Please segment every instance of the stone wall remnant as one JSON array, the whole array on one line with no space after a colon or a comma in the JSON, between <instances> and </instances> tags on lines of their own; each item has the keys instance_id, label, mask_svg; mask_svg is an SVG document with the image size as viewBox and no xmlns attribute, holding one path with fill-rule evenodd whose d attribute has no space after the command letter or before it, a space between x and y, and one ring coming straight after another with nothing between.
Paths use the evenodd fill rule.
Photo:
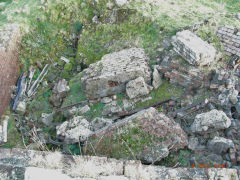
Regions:
<instances>
[{"instance_id":1,"label":"stone wall remnant","mask_svg":"<svg viewBox=\"0 0 240 180\"><path fill-rule=\"evenodd\" d=\"M89 68L85 69L83 72L82 82L85 89L86 95L89 99L94 99L107 96L114 95L121 92L125 90L126 86L126 83L141 76L146 82L150 84L151 80L151 71L149 65L149 59L142 48L131 48L129 49L125 49L118 52L115 52L111 54L104 55L101 60L95 63L90 65Z\"/></svg>"},{"instance_id":2,"label":"stone wall remnant","mask_svg":"<svg viewBox=\"0 0 240 180\"><path fill-rule=\"evenodd\" d=\"M179 32L173 37L173 41L172 43L174 47L174 50L180 55L187 61L191 64L194 65L206 65L212 62L215 58L216 52L215 48L204 41L199 37L190 31L189 30L186 30Z\"/></svg>"},{"instance_id":3,"label":"stone wall remnant","mask_svg":"<svg viewBox=\"0 0 240 180\"><path fill-rule=\"evenodd\" d=\"M223 43L224 47L225 54L229 56L236 55L240 57L240 28L236 28L232 26L220 26L217 31L217 33L216 33L220 40Z\"/></svg>"}]
</instances>

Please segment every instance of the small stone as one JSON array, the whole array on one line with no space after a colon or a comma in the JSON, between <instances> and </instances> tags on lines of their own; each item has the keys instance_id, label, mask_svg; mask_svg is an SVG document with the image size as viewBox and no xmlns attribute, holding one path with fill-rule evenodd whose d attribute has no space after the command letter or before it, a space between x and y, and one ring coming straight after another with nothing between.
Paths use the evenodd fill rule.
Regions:
<instances>
[{"instance_id":1,"label":"small stone","mask_svg":"<svg viewBox=\"0 0 240 180\"><path fill-rule=\"evenodd\" d=\"M140 158L143 163L150 164L160 162L161 160L169 155L169 151L168 148L165 147L165 148L157 146L153 146L153 147L146 149L148 150L143 150L143 151Z\"/></svg>"},{"instance_id":2,"label":"small stone","mask_svg":"<svg viewBox=\"0 0 240 180\"><path fill-rule=\"evenodd\" d=\"M92 126L94 131L96 131L113 123L114 122L110 119L103 118L97 117L98 118L94 118L94 119L91 123Z\"/></svg>"},{"instance_id":3,"label":"small stone","mask_svg":"<svg viewBox=\"0 0 240 180\"><path fill-rule=\"evenodd\" d=\"M131 99L143 96L149 94L151 89L148 84L146 84L143 77L140 77L136 79L128 82L126 86L126 92L129 98Z\"/></svg>"},{"instance_id":4,"label":"small stone","mask_svg":"<svg viewBox=\"0 0 240 180\"><path fill-rule=\"evenodd\" d=\"M53 114L52 113L48 114L46 113L42 113L41 117L43 118L41 119L43 123L47 126L51 125L51 124L53 120Z\"/></svg>"},{"instance_id":5,"label":"small stone","mask_svg":"<svg viewBox=\"0 0 240 180\"><path fill-rule=\"evenodd\" d=\"M112 102L112 98L106 97L105 97L101 99L101 102L105 104L107 104L111 102Z\"/></svg>"},{"instance_id":6,"label":"small stone","mask_svg":"<svg viewBox=\"0 0 240 180\"><path fill-rule=\"evenodd\" d=\"M84 106L78 109L78 112L81 114L88 113L86 112L90 111L90 107L87 105Z\"/></svg>"},{"instance_id":7,"label":"small stone","mask_svg":"<svg viewBox=\"0 0 240 180\"><path fill-rule=\"evenodd\" d=\"M16 112L20 114L24 114L26 111L26 107L27 105L25 101L20 101L17 106L16 111Z\"/></svg>"},{"instance_id":8,"label":"small stone","mask_svg":"<svg viewBox=\"0 0 240 180\"><path fill-rule=\"evenodd\" d=\"M67 86L67 81L64 79L61 80L55 85L53 90L57 93L59 94L64 93L70 90L69 86Z\"/></svg>"},{"instance_id":9,"label":"small stone","mask_svg":"<svg viewBox=\"0 0 240 180\"><path fill-rule=\"evenodd\" d=\"M155 89L156 89L162 84L162 80L160 75L157 69L155 67L153 74L153 79L152 84L154 88Z\"/></svg>"},{"instance_id":10,"label":"small stone","mask_svg":"<svg viewBox=\"0 0 240 180\"><path fill-rule=\"evenodd\" d=\"M115 2L118 6L122 6L126 4L128 1L129 0L115 0Z\"/></svg>"},{"instance_id":11,"label":"small stone","mask_svg":"<svg viewBox=\"0 0 240 180\"><path fill-rule=\"evenodd\" d=\"M227 151L230 148L234 147L234 145L232 141L233 140L226 139L222 137L215 137L215 138L209 141L208 144L208 149L209 149L213 152L217 154L220 154Z\"/></svg>"},{"instance_id":12,"label":"small stone","mask_svg":"<svg viewBox=\"0 0 240 180\"><path fill-rule=\"evenodd\" d=\"M110 116L117 113L122 111L122 108L118 105L116 101L112 101L111 103L105 105L103 112L102 110L102 115L105 116L106 115L110 115Z\"/></svg>"}]
</instances>

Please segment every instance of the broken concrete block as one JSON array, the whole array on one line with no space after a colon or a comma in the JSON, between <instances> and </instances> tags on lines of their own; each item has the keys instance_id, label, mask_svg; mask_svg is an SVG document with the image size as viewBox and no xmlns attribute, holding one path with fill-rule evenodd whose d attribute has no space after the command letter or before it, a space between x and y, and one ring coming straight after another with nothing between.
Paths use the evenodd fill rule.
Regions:
<instances>
[{"instance_id":1,"label":"broken concrete block","mask_svg":"<svg viewBox=\"0 0 240 180\"><path fill-rule=\"evenodd\" d=\"M128 82L139 77L143 77L146 83L151 83L151 71L149 65L149 59L146 55L143 49L139 48L132 48L130 49L125 49L118 52L115 52L111 54L104 55L100 61L90 65L89 67L83 71L83 78L81 79L86 93L86 96L90 99L95 99L100 97L104 97L120 93L124 91Z\"/></svg>"},{"instance_id":2,"label":"broken concrete block","mask_svg":"<svg viewBox=\"0 0 240 180\"><path fill-rule=\"evenodd\" d=\"M157 89L162 83L162 80L160 75L157 69L155 68L153 73L153 77L152 86L155 88L153 89Z\"/></svg>"},{"instance_id":3,"label":"broken concrete block","mask_svg":"<svg viewBox=\"0 0 240 180\"><path fill-rule=\"evenodd\" d=\"M196 35L190 31L189 30L185 30L177 33L176 36L173 37L173 42L174 50L180 55L187 61L191 64L194 65L206 65L212 62L215 58L216 53L216 49L212 46L208 44L208 43L204 41Z\"/></svg>"},{"instance_id":4,"label":"broken concrete block","mask_svg":"<svg viewBox=\"0 0 240 180\"><path fill-rule=\"evenodd\" d=\"M142 77L140 77L136 79L128 82L126 86L126 92L129 98L131 99L143 96L149 94L152 89L152 87L145 83L144 78Z\"/></svg>"},{"instance_id":5,"label":"broken concrete block","mask_svg":"<svg viewBox=\"0 0 240 180\"><path fill-rule=\"evenodd\" d=\"M91 136L92 131L89 129L91 129L90 124L84 117L80 116L77 116L75 117L69 121L66 121L59 126L56 127L58 137L59 136L64 136L66 141L70 140L73 141L77 142L80 141L78 140L83 141L87 139L90 134Z\"/></svg>"},{"instance_id":6,"label":"broken concrete block","mask_svg":"<svg viewBox=\"0 0 240 180\"><path fill-rule=\"evenodd\" d=\"M231 125L231 121L226 115L223 111L219 111L215 109L212 110L208 112L199 114L196 116L194 121L191 127L192 132L196 132L200 133L205 132L209 132L227 128Z\"/></svg>"}]
</instances>

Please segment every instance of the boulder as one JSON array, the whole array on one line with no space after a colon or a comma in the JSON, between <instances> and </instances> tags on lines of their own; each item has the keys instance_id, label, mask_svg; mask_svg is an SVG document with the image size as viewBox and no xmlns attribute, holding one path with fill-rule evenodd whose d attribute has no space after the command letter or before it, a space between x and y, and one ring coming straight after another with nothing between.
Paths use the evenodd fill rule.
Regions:
<instances>
[{"instance_id":1,"label":"boulder","mask_svg":"<svg viewBox=\"0 0 240 180\"><path fill-rule=\"evenodd\" d=\"M83 76L81 80L86 93L86 96L90 99L96 99L102 97L110 96L119 93L123 92L126 88L126 84L130 81L139 77L143 77L146 83L151 83L151 71L149 65L149 59L146 55L143 49L139 48L131 48L129 49L125 49L118 52L115 52L111 54L104 55L101 60L95 63L91 64L88 68L83 71Z\"/></svg>"},{"instance_id":2,"label":"boulder","mask_svg":"<svg viewBox=\"0 0 240 180\"><path fill-rule=\"evenodd\" d=\"M153 77L152 86L155 88L153 89L157 89L162 83L162 80L160 75L157 69L155 68L153 73Z\"/></svg>"},{"instance_id":3,"label":"boulder","mask_svg":"<svg viewBox=\"0 0 240 180\"><path fill-rule=\"evenodd\" d=\"M233 148L234 146L234 144L232 140L223 138L224 137L214 137L214 139L210 140L208 143L208 149L217 154L221 154L222 152L226 152L229 148Z\"/></svg>"},{"instance_id":4,"label":"boulder","mask_svg":"<svg viewBox=\"0 0 240 180\"><path fill-rule=\"evenodd\" d=\"M211 45L204 41L189 30L185 30L177 33L176 36L173 37L173 42L174 50L185 59L189 63L193 65L205 65L210 63L215 59L216 53L216 49Z\"/></svg>"},{"instance_id":5,"label":"boulder","mask_svg":"<svg viewBox=\"0 0 240 180\"><path fill-rule=\"evenodd\" d=\"M82 141L86 140L91 133L92 133L90 124L84 117L80 116L77 116L75 117L69 121L66 121L59 126L56 127L57 133L58 136L62 136L66 138L65 139L66 141L70 140L75 142Z\"/></svg>"},{"instance_id":6,"label":"boulder","mask_svg":"<svg viewBox=\"0 0 240 180\"><path fill-rule=\"evenodd\" d=\"M128 82L126 86L126 92L129 98L131 99L143 96L149 94L152 89L148 84L146 84L143 77L139 77L136 79Z\"/></svg>"},{"instance_id":7,"label":"boulder","mask_svg":"<svg viewBox=\"0 0 240 180\"><path fill-rule=\"evenodd\" d=\"M199 114L196 116L194 121L192 125L191 126L191 131L194 133L201 133L214 131L227 128L231 125L231 121L226 115L223 111L219 111L215 109L212 110L208 112Z\"/></svg>"}]
</instances>

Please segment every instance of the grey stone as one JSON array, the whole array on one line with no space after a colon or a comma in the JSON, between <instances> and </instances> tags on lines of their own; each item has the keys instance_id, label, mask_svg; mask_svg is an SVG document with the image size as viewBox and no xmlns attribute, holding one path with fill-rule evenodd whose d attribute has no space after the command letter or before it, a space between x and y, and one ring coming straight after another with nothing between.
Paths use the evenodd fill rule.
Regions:
<instances>
[{"instance_id":1,"label":"grey stone","mask_svg":"<svg viewBox=\"0 0 240 180\"><path fill-rule=\"evenodd\" d=\"M118 6L122 6L126 4L128 1L129 0L115 0L115 2Z\"/></svg>"},{"instance_id":2,"label":"grey stone","mask_svg":"<svg viewBox=\"0 0 240 180\"><path fill-rule=\"evenodd\" d=\"M191 126L191 131L195 133L199 133L215 131L216 130L225 129L227 128L231 125L231 121L226 115L223 111L219 111L215 109L205 113L199 114L196 116L194 121L192 125Z\"/></svg>"},{"instance_id":3,"label":"grey stone","mask_svg":"<svg viewBox=\"0 0 240 180\"><path fill-rule=\"evenodd\" d=\"M216 53L216 52L215 48L211 45L204 41L189 30L185 30L177 33L176 36L173 37L173 42L174 50L192 65L205 65L210 63L214 60Z\"/></svg>"},{"instance_id":4,"label":"grey stone","mask_svg":"<svg viewBox=\"0 0 240 180\"><path fill-rule=\"evenodd\" d=\"M104 97L114 95L123 92L126 88L126 83L141 76L144 78L145 82L150 83L151 81L151 71L149 65L149 59L146 55L143 49L139 48L133 48L129 49L125 49L121 51L110 54L104 55L101 60L95 63L91 64L88 68L83 71L82 83L86 93L86 96L90 99L95 99L100 97Z\"/></svg>"},{"instance_id":5,"label":"grey stone","mask_svg":"<svg viewBox=\"0 0 240 180\"><path fill-rule=\"evenodd\" d=\"M111 102L112 102L112 98L108 97L105 97L101 99L101 102L105 104L107 104Z\"/></svg>"},{"instance_id":6,"label":"grey stone","mask_svg":"<svg viewBox=\"0 0 240 180\"><path fill-rule=\"evenodd\" d=\"M20 114L24 114L26 111L26 107L27 105L25 101L20 101L17 106L16 111L16 112Z\"/></svg>"},{"instance_id":7,"label":"grey stone","mask_svg":"<svg viewBox=\"0 0 240 180\"><path fill-rule=\"evenodd\" d=\"M190 135L188 142L188 149L193 150L202 150L206 147L202 145L201 145L197 137L191 136Z\"/></svg>"},{"instance_id":8,"label":"grey stone","mask_svg":"<svg viewBox=\"0 0 240 180\"><path fill-rule=\"evenodd\" d=\"M126 92L129 98L131 99L143 96L149 94L152 89L151 88L148 84L146 84L143 77L139 77L136 79L128 82L126 86Z\"/></svg>"},{"instance_id":9,"label":"grey stone","mask_svg":"<svg viewBox=\"0 0 240 180\"><path fill-rule=\"evenodd\" d=\"M90 111L90 107L87 105L84 106L78 109L78 112L81 114L88 113L86 112Z\"/></svg>"},{"instance_id":10,"label":"grey stone","mask_svg":"<svg viewBox=\"0 0 240 180\"><path fill-rule=\"evenodd\" d=\"M52 124L53 118L53 114L52 113L48 114L46 113L42 113L41 118L43 119L41 119L44 124L48 126Z\"/></svg>"},{"instance_id":11,"label":"grey stone","mask_svg":"<svg viewBox=\"0 0 240 180\"><path fill-rule=\"evenodd\" d=\"M208 149L209 149L213 152L217 154L220 154L227 151L229 148L234 147L234 144L232 140L223 138L224 137L214 137L214 139L210 140L208 143Z\"/></svg>"},{"instance_id":12,"label":"grey stone","mask_svg":"<svg viewBox=\"0 0 240 180\"><path fill-rule=\"evenodd\" d=\"M229 98L232 104L236 104L238 101L238 91L236 90L232 90L230 93L230 94Z\"/></svg>"},{"instance_id":13,"label":"grey stone","mask_svg":"<svg viewBox=\"0 0 240 180\"><path fill-rule=\"evenodd\" d=\"M61 124L61 125L56 127L58 137L59 136L64 136L66 140L72 140L78 142L79 140L82 141L86 140L92 132L90 129L91 129L90 123L83 117L81 116L77 116L75 117L69 121L66 121Z\"/></svg>"},{"instance_id":14,"label":"grey stone","mask_svg":"<svg viewBox=\"0 0 240 180\"><path fill-rule=\"evenodd\" d=\"M154 146L148 149L148 150L143 152L140 157L140 160L144 163L148 164L157 163L161 161L161 160L169 155L169 151L168 148L159 146Z\"/></svg>"},{"instance_id":15,"label":"grey stone","mask_svg":"<svg viewBox=\"0 0 240 180\"><path fill-rule=\"evenodd\" d=\"M96 119L95 117L91 123L92 126L94 131L96 131L100 129L113 123L114 122L110 119L103 118L97 117Z\"/></svg>"},{"instance_id":16,"label":"grey stone","mask_svg":"<svg viewBox=\"0 0 240 180\"><path fill-rule=\"evenodd\" d=\"M55 85L53 90L57 93L59 94L64 93L70 90L69 86L67 86L67 82L68 83L65 79L60 80L56 85Z\"/></svg>"},{"instance_id":17,"label":"grey stone","mask_svg":"<svg viewBox=\"0 0 240 180\"><path fill-rule=\"evenodd\" d=\"M157 89L162 83L162 80L160 75L157 69L155 68L153 73L153 77L152 86L155 88L153 89Z\"/></svg>"},{"instance_id":18,"label":"grey stone","mask_svg":"<svg viewBox=\"0 0 240 180\"><path fill-rule=\"evenodd\" d=\"M112 101L111 103L105 105L103 111L102 110L102 115L105 115L103 116L107 115L111 116L112 115L122 111L122 109L118 104L116 101Z\"/></svg>"}]
</instances>

